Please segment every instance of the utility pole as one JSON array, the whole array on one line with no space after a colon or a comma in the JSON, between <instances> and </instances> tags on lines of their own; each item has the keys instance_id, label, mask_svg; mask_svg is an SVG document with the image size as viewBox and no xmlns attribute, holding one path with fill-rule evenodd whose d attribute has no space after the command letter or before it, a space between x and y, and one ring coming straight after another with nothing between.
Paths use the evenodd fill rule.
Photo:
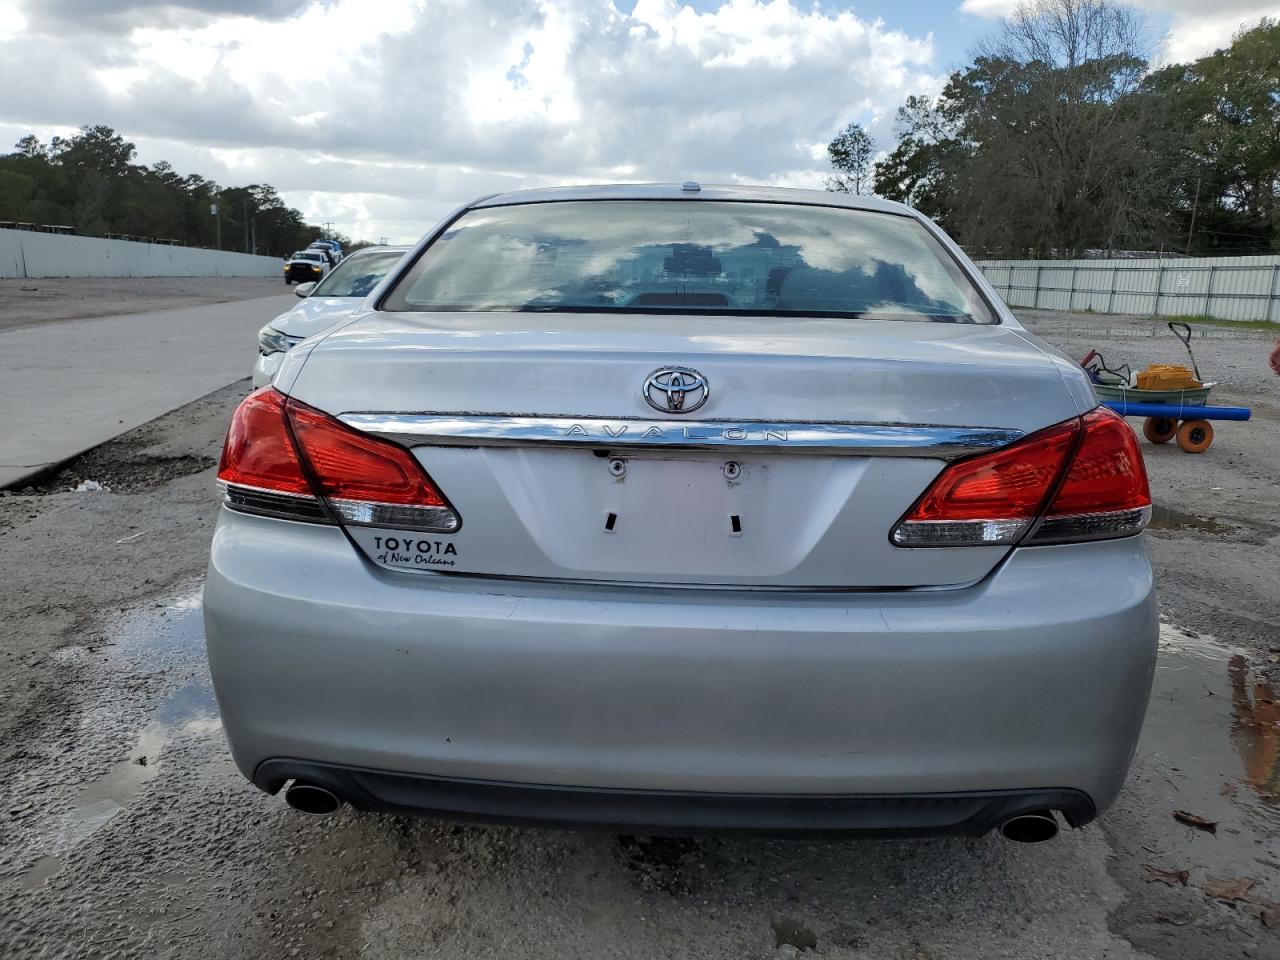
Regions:
<instances>
[{"instance_id":1,"label":"utility pole","mask_svg":"<svg viewBox=\"0 0 1280 960\"><path fill-rule=\"evenodd\" d=\"M248 201L246 196L243 202L244 230L244 236L245 252L248 253L250 249L249 239L250 233L248 207Z\"/></svg>"},{"instance_id":2,"label":"utility pole","mask_svg":"<svg viewBox=\"0 0 1280 960\"><path fill-rule=\"evenodd\" d=\"M324 229L324 235L325 239L329 239L331 235L333 223L329 221L325 221L322 225Z\"/></svg>"},{"instance_id":3,"label":"utility pole","mask_svg":"<svg viewBox=\"0 0 1280 960\"><path fill-rule=\"evenodd\" d=\"M214 200L211 204L210 213L215 217L216 229L216 249L222 250L221 237L221 226L220 203L220 195L215 195Z\"/></svg>"}]
</instances>

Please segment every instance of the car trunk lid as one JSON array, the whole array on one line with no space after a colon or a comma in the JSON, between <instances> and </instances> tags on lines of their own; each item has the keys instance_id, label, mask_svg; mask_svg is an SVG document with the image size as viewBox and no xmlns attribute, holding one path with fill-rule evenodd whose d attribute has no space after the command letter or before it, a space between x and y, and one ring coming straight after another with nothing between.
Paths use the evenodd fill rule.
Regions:
<instances>
[{"instance_id":1,"label":"car trunk lid","mask_svg":"<svg viewBox=\"0 0 1280 960\"><path fill-rule=\"evenodd\" d=\"M1078 414L1086 403L1066 364L1041 349L1016 327L915 322L569 314L398 314L372 314L325 338L304 361L288 392L358 428L408 444L462 517L462 527L452 535L421 536L409 531L352 528L351 535L374 561L395 568L489 575L686 585L864 589L959 585L981 579L1006 554L1007 547L905 548L892 545L888 532L952 457L994 446ZM666 409L664 392L644 389L652 373L673 368L708 385L705 398L695 384L681 409Z\"/></svg>"}]
</instances>

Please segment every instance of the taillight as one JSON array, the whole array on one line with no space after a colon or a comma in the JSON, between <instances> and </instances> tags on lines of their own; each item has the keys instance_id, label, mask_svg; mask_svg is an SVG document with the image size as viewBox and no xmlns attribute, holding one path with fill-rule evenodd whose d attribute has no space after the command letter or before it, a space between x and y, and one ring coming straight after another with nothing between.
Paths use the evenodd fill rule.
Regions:
<instances>
[{"instance_id":1,"label":"taillight","mask_svg":"<svg viewBox=\"0 0 1280 960\"><path fill-rule=\"evenodd\" d=\"M292 519L326 522L329 515L316 497L304 473L287 425L285 413L286 397L268 386L252 393L236 408L223 448L218 473L225 505L242 511Z\"/></svg>"},{"instance_id":2,"label":"taillight","mask_svg":"<svg viewBox=\"0 0 1280 960\"><path fill-rule=\"evenodd\" d=\"M1145 528L1150 519L1152 504L1144 461L1135 435L1121 416L1104 407L1099 407L1082 417L1083 434L1065 477L1029 542L1040 543L1112 538L1133 535Z\"/></svg>"},{"instance_id":3,"label":"taillight","mask_svg":"<svg viewBox=\"0 0 1280 960\"><path fill-rule=\"evenodd\" d=\"M344 522L451 534L461 525L457 514L409 451L393 443L363 434L319 411L290 399L286 407L295 438L316 479L319 493Z\"/></svg>"},{"instance_id":4,"label":"taillight","mask_svg":"<svg viewBox=\"0 0 1280 960\"><path fill-rule=\"evenodd\" d=\"M241 511L315 522L340 522L451 534L461 526L458 514L408 451L387 441L362 434L330 416L266 387L249 395L235 412L222 455L218 476L227 506Z\"/></svg>"},{"instance_id":5,"label":"taillight","mask_svg":"<svg viewBox=\"0 0 1280 960\"><path fill-rule=\"evenodd\" d=\"M892 542L903 547L1034 544L1120 537L1139 533L1149 520L1151 503L1144 465L1135 437L1121 417L1101 407L1083 416L1038 432L1000 450L958 461L946 467L892 532Z\"/></svg>"}]
</instances>

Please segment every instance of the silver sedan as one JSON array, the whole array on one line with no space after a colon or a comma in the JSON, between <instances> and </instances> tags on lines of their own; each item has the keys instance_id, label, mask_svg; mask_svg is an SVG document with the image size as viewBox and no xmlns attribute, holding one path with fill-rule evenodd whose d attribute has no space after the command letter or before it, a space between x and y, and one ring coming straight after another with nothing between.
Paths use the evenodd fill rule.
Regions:
<instances>
[{"instance_id":1,"label":"silver sedan","mask_svg":"<svg viewBox=\"0 0 1280 960\"><path fill-rule=\"evenodd\" d=\"M340 805L501 821L593 825L638 831L822 829L881 835L1003 832L1032 841L1087 823L1117 798L1140 730L1155 660L1157 616L1144 534L1151 504L1141 452L1127 424L1099 405L1083 370L1023 330L961 251L927 219L898 204L840 194L688 184L553 189L487 197L458 210L414 248L347 324L286 353L273 385L247 397L233 418L219 470L223 507L214 537L204 605L209 657L230 749L245 778L313 814Z\"/></svg>"},{"instance_id":2,"label":"silver sedan","mask_svg":"<svg viewBox=\"0 0 1280 960\"><path fill-rule=\"evenodd\" d=\"M344 319L368 296L410 248L401 246L376 246L362 249L348 256L320 281L300 283L294 290L302 302L272 320L258 332L258 356L253 368L252 382L255 388L271 382L286 352L308 337L324 331Z\"/></svg>"}]
</instances>

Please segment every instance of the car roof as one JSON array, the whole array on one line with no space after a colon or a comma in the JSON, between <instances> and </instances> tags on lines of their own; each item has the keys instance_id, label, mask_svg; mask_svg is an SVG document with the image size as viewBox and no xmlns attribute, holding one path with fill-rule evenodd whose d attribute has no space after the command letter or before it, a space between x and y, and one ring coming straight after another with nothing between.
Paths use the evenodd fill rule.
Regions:
<instances>
[{"instance_id":1,"label":"car roof","mask_svg":"<svg viewBox=\"0 0 1280 960\"><path fill-rule=\"evenodd\" d=\"M371 254L400 253L403 254L414 248L408 245L378 245L376 246L362 248L348 254L346 258L348 260Z\"/></svg>"},{"instance_id":2,"label":"car roof","mask_svg":"<svg viewBox=\"0 0 1280 960\"><path fill-rule=\"evenodd\" d=\"M488 196L474 202L469 206L476 208L564 201L603 200L643 200L722 201L729 200L828 206L915 215L914 211L902 204L874 197L831 191L748 185L698 185L696 190L674 183L640 183L628 184L565 186L516 191Z\"/></svg>"}]
</instances>

